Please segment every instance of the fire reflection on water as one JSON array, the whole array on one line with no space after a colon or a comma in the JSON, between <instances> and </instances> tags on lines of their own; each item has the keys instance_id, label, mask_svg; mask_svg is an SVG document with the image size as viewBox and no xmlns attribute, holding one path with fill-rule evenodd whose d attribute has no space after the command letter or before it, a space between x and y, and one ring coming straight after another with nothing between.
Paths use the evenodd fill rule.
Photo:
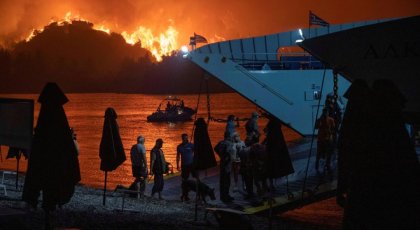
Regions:
<instances>
[{"instance_id":1,"label":"fire reflection on water","mask_svg":"<svg viewBox=\"0 0 420 230\"><path fill-rule=\"evenodd\" d=\"M164 143L162 148L168 161L176 168L176 147L181 141L181 134L186 132L189 136L192 134L193 122L177 123L151 123L146 121L146 117L156 110L165 95L123 94L67 94L70 102L64 105L70 126L75 130L80 148L79 160L83 184L99 188L103 186L104 173L99 170L100 161L99 154L99 145L101 138L105 109L112 106L118 114L117 122L120 128L120 132L127 158L125 162L114 171L108 173L108 183L111 189L118 184L129 185L133 180L131 169L131 162L129 152L132 145L136 143L136 136L141 135L145 136L146 142L147 158L157 138L162 138ZM225 119L229 114L233 114L240 118L247 118L257 107L237 94L233 93L211 94L212 117ZM225 123L210 122L208 130L213 145L223 138ZM7 148L2 147L3 162L0 163L0 168L10 170L16 170L16 159L6 159ZM194 107L197 103L197 95L177 95L183 99L187 107ZM26 98L37 100L38 94L22 94L8 95L4 94L0 97ZM289 129L285 128L283 130L287 141L297 140L301 137ZM205 101L201 101L198 110L198 117L207 117L207 109ZM238 130L243 140L245 136L245 125L242 121ZM27 161L21 159L20 171L26 171ZM35 103L35 124L40 107L40 103ZM267 122L266 118L261 118L259 122L261 131Z\"/></svg>"}]
</instances>

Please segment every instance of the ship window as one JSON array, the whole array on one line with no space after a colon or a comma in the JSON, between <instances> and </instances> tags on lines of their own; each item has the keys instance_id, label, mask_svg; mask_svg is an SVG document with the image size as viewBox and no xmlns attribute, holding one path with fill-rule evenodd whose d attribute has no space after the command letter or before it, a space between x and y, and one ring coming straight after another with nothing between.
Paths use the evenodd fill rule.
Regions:
<instances>
[{"instance_id":1,"label":"ship window","mask_svg":"<svg viewBox=\"0 0 420 230\"><path fill-rule=\"evenodd\" d=\"M313 91L313 96L314 100L320 100L321 98L321 92L317 90Z\"/></svg>"},{"instance_id":2,"label":"ship window","mask_svg":"<svg viewBox=\"0 0 420 230\"><path fill-rule=\"evenodd\" d=\"M321 98L321 91L319 90L312 90L310 91L305 91L304 93L305 101L309 101L320 100Z\"/></svg>"}]
</instances>

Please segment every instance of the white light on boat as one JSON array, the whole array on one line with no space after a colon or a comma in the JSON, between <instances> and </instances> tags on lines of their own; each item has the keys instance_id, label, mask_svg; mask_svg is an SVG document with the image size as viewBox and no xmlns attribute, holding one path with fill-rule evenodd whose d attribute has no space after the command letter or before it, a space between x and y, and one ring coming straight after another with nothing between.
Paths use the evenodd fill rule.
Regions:
<instances>
[{"instance_id":1,"label":"white light on boat","mask_svg":"<svg viewBox=\"0 0 420 230\"><path fill-rule=\"evenodd\" d=\"M303 39L298 39L294 42L297 43L303 42Z\"/></svg>"},{"instance_id":2,"label":"white light on boat","mask_svg":"<svg viewBox=\"0 0 420 230\"><path fill-rule=\"evenodd\" d=\"M185 46L182 46L180 50L183 58L187 58L188 57L189 51L188 47L184 45Z\"/></svg>"},{"instance_id":3,"label":"white light on boat","mask_svg":"<svg viewBox=\"0 0 420 230\"><path fill-rule=\"evenodd\" d=\"M188 47L184 45L184 46L181 47L181 51L185 54L189 52Z\"/></svg>"}]
</instances>

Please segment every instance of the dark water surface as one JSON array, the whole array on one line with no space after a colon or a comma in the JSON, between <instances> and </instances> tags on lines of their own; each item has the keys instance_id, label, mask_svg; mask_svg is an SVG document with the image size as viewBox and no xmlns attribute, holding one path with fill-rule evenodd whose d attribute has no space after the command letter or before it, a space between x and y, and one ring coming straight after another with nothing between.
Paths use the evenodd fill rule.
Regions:
<instances>
[{"instance_id":1,"label":"dark water surface","mask_svg":"<svg viewBox=\"0 0 420 230\"><path fill-rule=\"evenodd\" d=\"M115 170L108 174L108 187L112 188L119 184L128 185L133 181L129 151L132 145L136 143L136 137L141 134L146 138L147 157L157 138L162 138L164 142L163 149L167 160L175 166L176 147L181 141L180 135L185 132L191 135L194 122L176 123L150 123L146 121L146 117L155 111L157 107L166 95L124 94L67 94L70 101L64 106L70 126L75 129L80 149L79 160L82 178L81 183L98 188L103 186L104 172L100 170L99 145L101 139L104 114L107 107L113 107L118 115L117 121L120 127L120 132L126 153L127 160ZM236 93L224 93L210 95L211 105L211 113L213 117L225 119L229 114L233 114L240 118L247 118L258 108ZM213 146L223 138L225 123L209 122L209 133ZM0 165L1 169L16 170L16 159L6 159L7 148L2 147L2 161ZM183 100L186 106L195 108L198 100L198 95L176 95ZM198 117L207 118L207 103L204 95L202 95L199 104ZM37 100L38 94L0 94L0 97L23 98ZM298 140L300 136L288 128L283 129L287 141ZM241 122L238 129L243 139L245 136L245 122ZM27 161L21 159L20 171L26 171ZM35 102L35 124L39 112L40 104ZM259 122L261 132L268 119L261 118Z\"/></svg>"}]
</instances>

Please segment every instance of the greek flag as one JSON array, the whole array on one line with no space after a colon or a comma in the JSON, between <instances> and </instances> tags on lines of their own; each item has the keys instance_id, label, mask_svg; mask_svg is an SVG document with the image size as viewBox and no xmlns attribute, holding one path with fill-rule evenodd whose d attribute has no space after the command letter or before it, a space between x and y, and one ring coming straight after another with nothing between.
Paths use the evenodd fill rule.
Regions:
<instances>
[{"instance_id":1,"label":"greek flag","mask_svg":"<svg viewBox=\"0 0 420 230\"><path fill-rule=\"evenodd\" d=\"M208 43L207 39L204 37L195 33L194 32L194 36L190 37L190 45L195 45L197 43Z\"/></svg>"},{"instance_id":2,"label":"greek flag","mask_svg":"<svg viewBox=\"0 0 420 230\"><path fill-rule=\"evenodd\" d=\"M312 25L329 26L329 23L319 17L310 11L309 12L309 23L310 27Z\"/></svg>"}]
</instances>

